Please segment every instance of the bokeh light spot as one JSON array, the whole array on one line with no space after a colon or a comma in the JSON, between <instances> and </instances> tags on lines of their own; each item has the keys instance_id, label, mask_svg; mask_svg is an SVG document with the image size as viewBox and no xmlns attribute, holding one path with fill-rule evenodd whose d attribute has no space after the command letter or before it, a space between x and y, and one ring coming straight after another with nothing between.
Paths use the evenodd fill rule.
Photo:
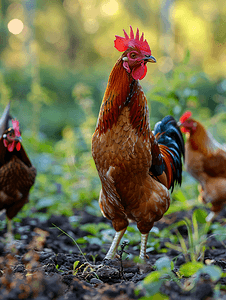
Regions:
<instances>
[{"instance_id":1,"label":"bokeh light spot","mask_svg":"<svg viewBox=\"0 0 226 300\"><path fill-rule=\"evenodd\" d=\"M119 5L117 1L115 0L111 0L109 1L105 1L102 6L101 8L102 14L112 16L116 14L117 14L117 13L119 9Z\"/></svg>"},{"instance_id":2,"label":"bokeh light spot","mask_svg":"<svg viewBox=\"0 0 226 300\"><path fill-rule=\"evenodd\" d=\"M171 57L162 56L159 60L158 58L158 67L161 72L166 73L167 73L173 69L174 64L172 59L171 58Z\"/></svg>"},{"instance_id":3,"label":"bokeh light spot","mask_svg":"<svg viewBox=\"0 0 226 300\"><path fill-rule=\"evenodd\" d=\"M84 28L86 32L90 34L94 34L99 28L99 23L94 19L87 19L84 23Z\"/></svg>"},{"instance_id":4,"label":"bokeh light spot","mask_svg":"<svg viewBox=\"0 0 226 300\"><path fill-rule=\"evenodd\" d=\"M12 19L8 24L8 30L12 33L16 35L17 34L21 33L24 27L24 25L22 21L18 19Z\"/></svg>"}]
</instances>

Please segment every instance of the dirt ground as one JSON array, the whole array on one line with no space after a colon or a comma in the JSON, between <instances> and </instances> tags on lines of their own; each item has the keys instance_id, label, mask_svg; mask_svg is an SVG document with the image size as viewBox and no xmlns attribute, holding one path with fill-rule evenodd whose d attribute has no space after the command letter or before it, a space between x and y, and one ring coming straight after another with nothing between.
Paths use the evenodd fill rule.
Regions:
<instances>
[{"instance_id":1,"label":"dirt ground","mask_svg":"<svg viewBox=\"0 0 226 300\"><path fill-rule=\"evenodd\" d=\"M101 245L88 243L86 247L82 249L84 257L69 237L59 231L53 224L59 227L76 240L89 234L72 225L66 216L52 216L48 221L42 221L37 218L24 218L21 223L14 223L14 237L21 237L9 250L5 245L4 241L5 227L0 233L0 298L5 300L26 299L46 300L50 299L65 300L79 299L83 300L130 299L139 299L148 294L141 283L148 274L154 270L153 265L160 257L167 256L171 259L178 256L174 271L176 275L178 269L185 261L184 256L175 250L167 249L166 253L151 252L145 265L138 264L129 259L121 261L117 259L103 263L104 257L110 244ZM171 299L213 299L213 283L208 276L201 276L196 286L190 291L185 292L173 281L167 280L159 290ZM208 238L208 248L205 253L204 261L209 259L226 273L226 250L224 245L213 237ZM154 225L161 230L171 222L175 222L187 216L191 219L191 212L170 214ZM80 224L93 223L93 227L100 222L110 222L103 217L96 217L84 211L78 211L74 214L81 217ZM129 245L125 250L134 255L140 254ZM220 289L219 294L221 299L226 299L226 290ZM225 209L216 221L220 222L226 215ZM226 278L222 278L218 281L226 288ZM161 248L165 247L165 239L161 243ZM186 237L186 230L184 236Z\"/></svg>"}]
</instances>

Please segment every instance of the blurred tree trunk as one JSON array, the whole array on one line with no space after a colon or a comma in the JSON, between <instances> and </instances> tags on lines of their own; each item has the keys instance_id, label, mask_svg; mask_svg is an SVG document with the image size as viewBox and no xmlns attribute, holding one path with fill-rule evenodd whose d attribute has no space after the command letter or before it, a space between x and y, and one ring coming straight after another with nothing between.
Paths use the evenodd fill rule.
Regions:
<instances>
[{"instance_id":1,"label":"blurred tree trunk","mask_svg":"<svg viewBox=\"0 0 226 300\"><path fill-rule=\"evenodd\" d=\"M9 5L9 4L8 0L0 0L0 57L1 55L1 54L7 45L7 40L8 32L7 25L5 19L6 12Z\"/></svg>"},{"instance_id":2,"label":"blurred tree trunk","mask_svg":"<svg viewBox=\"0 0 226 300\"><path fill-rule=\"evenodd\" d=\"M39 130L39 125L42 103L42 99L40 83L39 57L38 51L38 47L36 37L36 29L34 25L36 16L36 0L24 0L24 8L26 9L26 13L27 25L31 32L25 44L25 50L27 54L28 64L28 68L31 75L32 80L31 85L31 91L28 96L28 100L33 104L33 112L32 125L31 129L34 134L38 134Z\"/></svg>"},{"instance_id":3,"label":"blurred tree trunk","mask_svg":"<svg viewBox=\"0 0 226 300\"><path fill-rule=\"evenodd\" d=\"M163 0L161 3L161 9L160 13L161 19L161 36L163 37L161 40L161 45L160 45L165 54L169 55L171 53L169 53L172 47L174 48L174 41L175 41L173 24L172 23L170 14L171 10L172 5L173 7L174 1L175 0ZM171 44L169 50L169 43Z\"/></svg>"}]
</instances>

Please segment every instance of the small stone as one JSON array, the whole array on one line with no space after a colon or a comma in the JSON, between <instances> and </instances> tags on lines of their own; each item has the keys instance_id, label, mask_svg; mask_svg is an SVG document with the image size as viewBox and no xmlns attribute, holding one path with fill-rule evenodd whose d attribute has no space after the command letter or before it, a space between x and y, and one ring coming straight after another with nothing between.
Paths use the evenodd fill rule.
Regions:
<instances>
[{"instance_id":1,"label":"small stone","mask_svg":"<svg viewBox=\"0 0 226 300\"><path fill-rule=\"evenodd\" d=\"M98 285L102 283L103 283L100 279L94 278L93 277L90 281L91 284Z\"/></svg>"}]
</instances>

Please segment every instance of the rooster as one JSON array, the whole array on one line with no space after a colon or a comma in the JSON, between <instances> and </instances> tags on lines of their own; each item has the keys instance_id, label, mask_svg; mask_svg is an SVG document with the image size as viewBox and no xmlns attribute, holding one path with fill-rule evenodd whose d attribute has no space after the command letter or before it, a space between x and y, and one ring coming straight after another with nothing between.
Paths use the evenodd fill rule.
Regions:
<instances>
[{"instance_id":1,"label":"rooster","mask_svg":"<svg viewBox=\"0 0 226 300\"><path fill-rule=\"evenodd\" d=\"M92 138L92 153L102 185L99 198L100 207L104 216L111 220L116 233L105 259L113 259L122 236L125 232L130 220L135 221L141 234L140 260L144 261L146 257L146 247L149 232L153 226L154 222L159 220L168 209L170 204L170 195L168 189L173 188L175 182L181 183L181 157L184 145L182 135L173 117L167 117L155 127L156 138L150 128L147 100L139 82L147 74L147 62L156 63L155 59L151 54L151 50L143 35L139 36L139 29L135 34L130 26L130 36L124 31L125 38L117 36L114 42L115 48L123 53L116 63L111 72L99 114L95 131Z\"/></svg>"},{"instance_id":2,"label":"rooster","mask_svg":"<svg viewBox=\"0 0 226 300\"><path fill-rule=\"evenodd\" d=\"M36 173L36 169L32 165L21 143L22 140L18 120L12 120L12 128L8 126L11 118L9 114L10 104L8 104L0 121L0 131L1 135L0 144L0 210L5 209L8 220L8 233L9 241L12 240L12 220L28 200L30 188L32 187L35 181Z\"/></svg>"},{"instance_id":3,"label":"rooster","mask_svg":"<svg viewBox=\"0 0 226 300\"><path fill-rule=\"evenodd\" d=\"M187 140L185 146L185 163L187 171L197 180L198 180L201 186L199 199L204 203L212 203L211 212L207 217L205 221L212 221L221 210L226 202L226 148L220 145L204 127L201 123L193 119L190 111L186 111L180 118L181 131L187 134Z\"/></svg>"}]
</instances>

